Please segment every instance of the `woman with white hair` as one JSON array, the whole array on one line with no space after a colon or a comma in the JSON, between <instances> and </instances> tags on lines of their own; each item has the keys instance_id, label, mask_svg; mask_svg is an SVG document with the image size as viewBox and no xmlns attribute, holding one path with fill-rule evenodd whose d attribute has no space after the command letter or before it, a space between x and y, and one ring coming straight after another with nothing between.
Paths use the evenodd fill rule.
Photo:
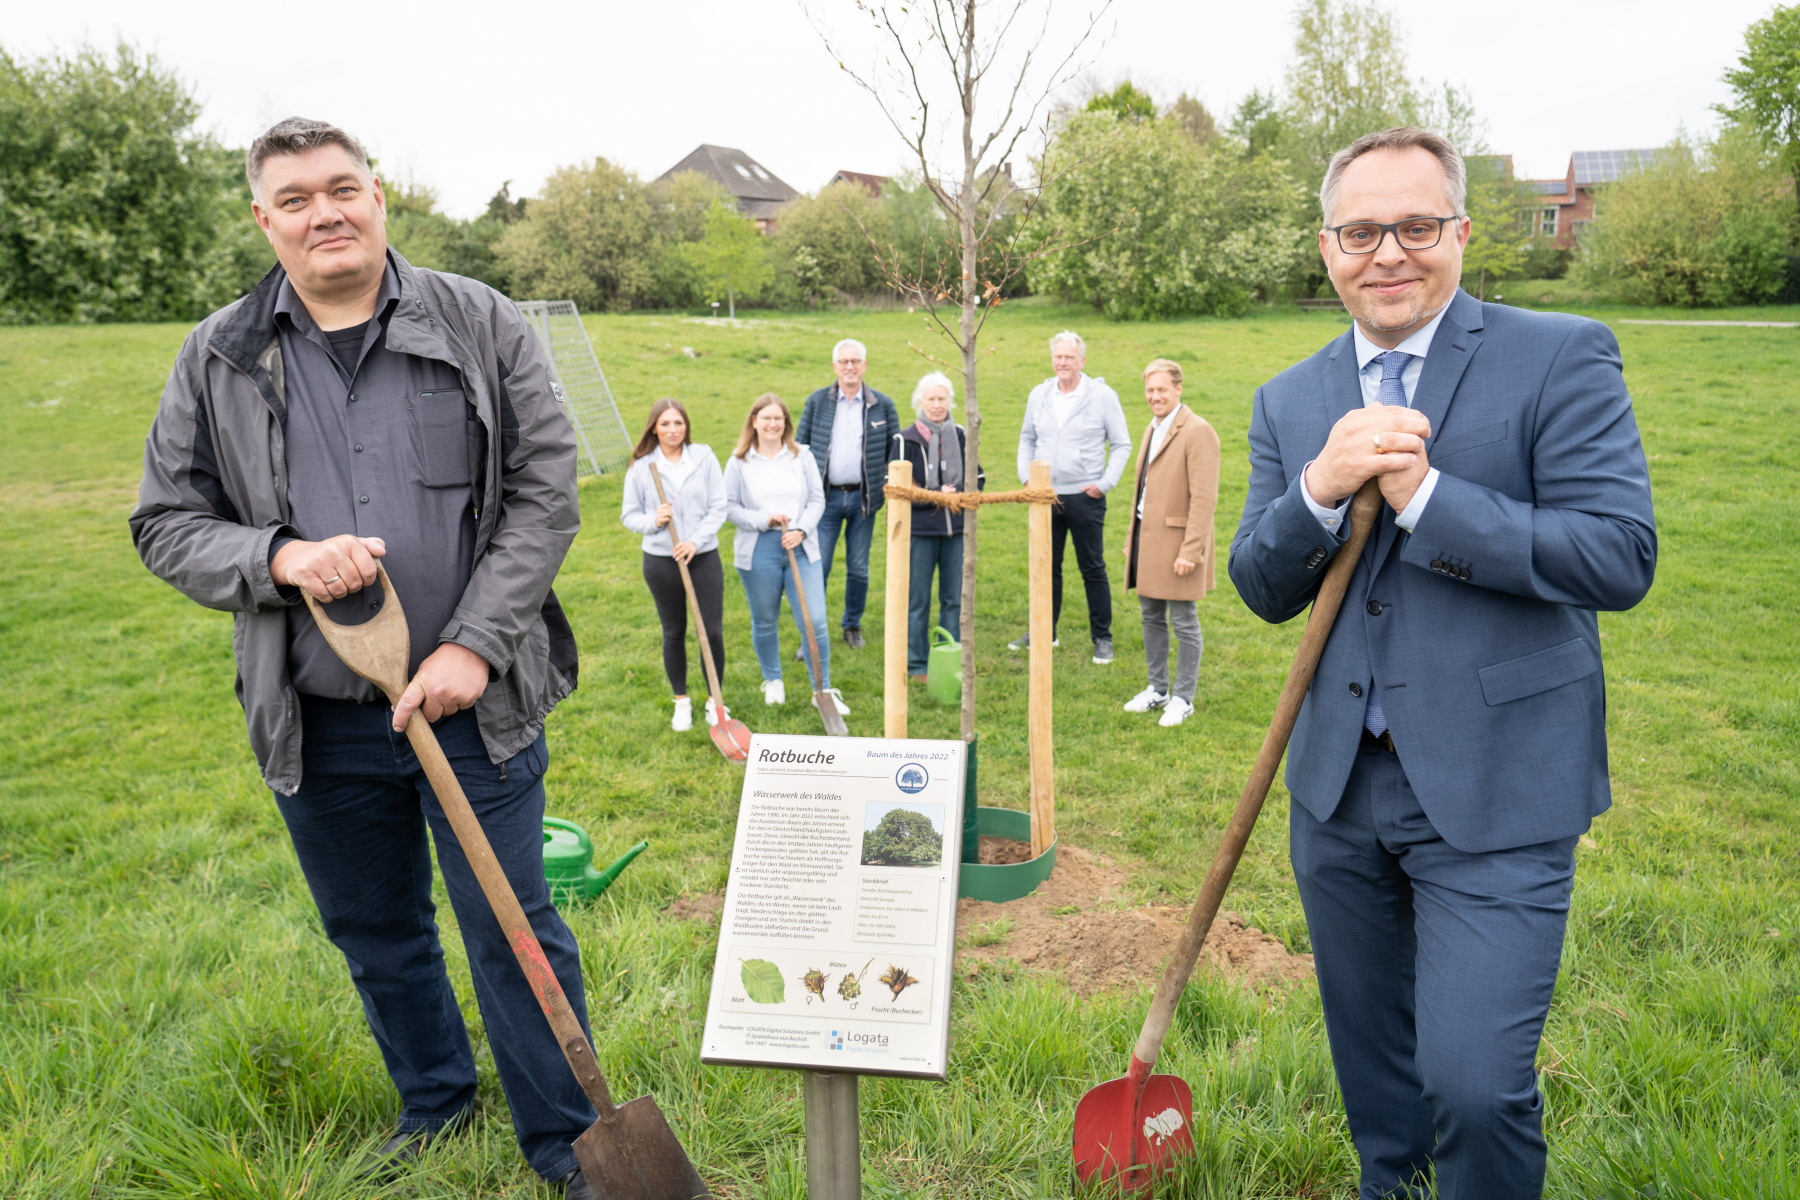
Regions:
<instances>
[{"instance_id":1,"label":"woman with white hair","mask_svg":"<svg viewBox=\"0 0 1800 1200\"><path fill-rule=\"evenodd\" d=\"M917 502L913 503L908 635L908 674L915 682L925 680L930 646L930 595L934 571L938 577L939 607L937 624L960 638L963 549L963 513L948 508ZM947 375L935 371L922 376L912 393L912 406L918 420L901 431L902 451L911 468L914 487L950 493L967 490L964 470L966 431L951 419L955 388ZM976 491L984 487L985 475L977 468Z\"/></svg>"}]
</instances>

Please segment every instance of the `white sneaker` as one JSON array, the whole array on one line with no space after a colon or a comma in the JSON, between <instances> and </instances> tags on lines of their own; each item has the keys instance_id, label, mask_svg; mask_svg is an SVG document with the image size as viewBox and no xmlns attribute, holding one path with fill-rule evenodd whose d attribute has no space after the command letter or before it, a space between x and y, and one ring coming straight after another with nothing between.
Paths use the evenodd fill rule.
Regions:
<instances>
[{"instance_id":1,"label":"white sneaker","mask_svg":"<svg viewBox=\"0 0 1800 1200\"><path fill-rule=\"evenodd\" d=\"M764 680L761 686L766 706L779 706L785 704L785 690L783 681L780 679Z\"/></svg>"},{"instance_id":2,"label":"white sneaker","mask_svg":"<svg viewBox=\"0 0 1800 1200\"><path fill-rule=\"evenodd\" d=\"M1125 703L1123 707L1124 711L1132 713L1144 713L1163 706L1168 700L1168 696L1157 691L1153 688L1149 687Z\"/></svg>"},{"instance_id":3,"label":"white sneaker","mask_svg":"<svg viewBox=\"0 0 1800 1200\"><path fill-rule=\"evenodd\" d=\"M1183 700L1179 697L1170 697L1165 704L1163 713L1158 724L1166 728L1181 724L1185 717L1194 712L1194 707L1190 702Z\"/></svg>"},{"instance_id":4,"label":"white sneaker","mask_svg":"<svg viewBox=\"0 0 1800 1200\"><path fill-rule=\"evenodd\" d=\"M851 711L843 699L841 690L837 688L828 688L823 691L832 697L840 714L848 716ZM817 693L812 700L816 709L818 705Z\"/></svg>"},{"instance_id":5,"label":"white sneaker","mask_svg":"<svg viewBox=\"0 0 1800 1200\"><path fill-rule=\"evenodd\" d=\"M691 697L681 697L674 700L674 713L671 723L672 730L679 732L689 731L692 727L692 712Z\"/></svg>"},{"instance_id":6,"label":"white sneaker","mask_svg":"<svg viewBox=\"0 0 1800 1200\"><path fill-rule=\"evenodd\" d=\"M704 711L705 720L709 727L717 726L719 720L719 716L713 700L709 698L706 703Z\"/></svg>"}]
</instances>

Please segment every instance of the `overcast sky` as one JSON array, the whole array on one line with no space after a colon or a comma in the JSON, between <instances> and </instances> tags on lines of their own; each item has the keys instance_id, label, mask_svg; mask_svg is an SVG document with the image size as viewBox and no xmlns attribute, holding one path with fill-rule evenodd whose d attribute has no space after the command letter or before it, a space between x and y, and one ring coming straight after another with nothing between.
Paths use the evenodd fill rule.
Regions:
<instances>
[{"instance_id":1,"label":"overcast sky","mask_svg":"<svg viewBox=\"0 0 1800 1200\"><path fill-rule=\"evenodd\" d=\"M653 179L703 141L743 149L800 191L815 190L839 168L887 175L905 165L903 145L868 97L845 79L795 0L681 0L675 3L539 0L275 7L212 0L66 0L8 8L0 44L10 55L36 56L125 40L156 54L190 82L205 105L203 124L228 145L241 146L276 119L295 113L338 122L367 141L386 173L434 187L453 216L474 216L503 180L513 180L513 195L532 194L554 167L602 155ZM1770 0L1453 4L1438 0L1389 0L1407 35L1410 74L1469 88L1485 121L1492 150L1512 153L1523 176L1561 176L1572 150L1650 147L1716 125L1709 105L1726 98L1720 75L1735 59L1745 27L1771 10ZM1105 42L1090 58L1095 75L1111 80L1126 75L1169 99L1182 89L1198 96L1222 120L1250 88L1278 86L1292 45L1292 4L1205 0L1119 0L1104 19ZM852 0L813 0L814 15L853 31ZM1088 3L1059 5L1064 20L1079 18Z\"/></svg>"}]
</instances>

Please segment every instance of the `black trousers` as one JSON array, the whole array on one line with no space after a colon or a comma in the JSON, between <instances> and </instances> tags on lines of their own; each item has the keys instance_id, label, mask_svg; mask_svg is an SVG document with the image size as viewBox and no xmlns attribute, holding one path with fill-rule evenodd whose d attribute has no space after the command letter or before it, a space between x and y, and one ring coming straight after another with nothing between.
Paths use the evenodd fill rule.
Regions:
<instances>
[{"instance_id":1,"label":"black trousers","mask_svg":"<svg viewBox=\"0 0 1800 1200\"><path fill-rule=\"evenodd\" d=\"M1106 497L1093 498L1082 492L1059 496L1051 511L1053 628L1059 626L1063 600L1063 569L1066 541L1072 534L1077 564L1086 593L1091 639L1111 638L1112 605L1104 549Z\"/></svg>"},{"instance_id":2,"label":"black trousers","mask_svg":"<svg viewBox=\"0 0 1800 1200\"><path fill-rule=\"evenodd\" d=\"M688 695L686 641L690 610L677 564L673 557L644 553L643 558L643 575L655 602L663 633L663 661L674 695ZM722 627L723 573L717 549L695 555L688 564L717 672L722 678L725 670L725 654Z\"/></svg>"}]
</instances>

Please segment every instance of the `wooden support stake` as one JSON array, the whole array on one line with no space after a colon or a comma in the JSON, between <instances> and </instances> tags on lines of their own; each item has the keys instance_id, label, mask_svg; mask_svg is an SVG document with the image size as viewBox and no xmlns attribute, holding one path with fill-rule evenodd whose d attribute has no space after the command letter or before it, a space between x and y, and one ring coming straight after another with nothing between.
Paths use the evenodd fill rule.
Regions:
<instances>
[{"instance_id":1,"label":"wooden support stake","mask_svg":"<svg viewBox=\"0 0 1800 1200\"><path fill-rule=\"evenodd\" d=\"M1029 663L1028 716L1030 775L1031 848L1033 857L1043 854L1055 841L1052 711L1052 646L1051 507L1046 502L1029 505ZM1029 468L1029 486L1034 489L1050 489L1052 471L1047 461L1033 460Z\"/></svg>"},{"instance_id":2,"label":"wooden support stake","mask_svg":"<svg viewBox=\"0 0 1800 1200\"><path fill-rule=\"evenodd\" d=\"M886 570L884 714L886 738L903 738L907 736L908 718L908 682L907 678L908 614L910 589L911 502L891 500L888 504L888 537ZM888 483L903 486L913 483L910 463L901 461L888 464Z\"/></svg>"}]
</instances>

